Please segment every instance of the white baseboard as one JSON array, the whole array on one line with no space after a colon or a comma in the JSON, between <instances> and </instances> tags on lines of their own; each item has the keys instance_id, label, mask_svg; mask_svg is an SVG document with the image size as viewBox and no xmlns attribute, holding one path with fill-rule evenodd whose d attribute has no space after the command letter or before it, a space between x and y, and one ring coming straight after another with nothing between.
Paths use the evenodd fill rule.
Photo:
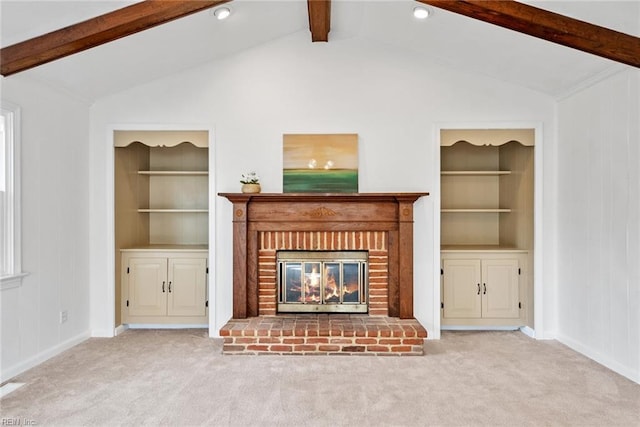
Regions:
<instances>
[{"instance_id":1,"label":"white baseboard","mask_svg":"<svg viewBox=\"0 0 640 427\"><path fill-rule=\"evenodd\" d=\"M520 328L520 331L526 335L531 338L537 338L534 330L528 326L524 326Z\"/></svg>"},{"instance_id":2,"label":"white baseboard","mask_svg":"<svg viewBox=\"0 0 640 427\"><path fill-rule=\"evenodd\" d=\"M130 328L128 327L130 326L122 324L124 325L119 325L119 326L115 328L115 336L117 336L119 335L128 329Z\"/></svg>"},{"instance_id":3,"label":"white baseboard","mask_svg":"<svg viewBox=\"0 0 640 427\"><path fill-rule=\"evenodd\" d=\"M3 383L24 372L67 350L90 338L90 333L87 331L58 344L31 357L15 365L7 367L3 366L0 376L0 383Z\"/></svg>"},{"instance_id":4,"label":"white baseboard","mask_svg":"<svg viewBox=\"0 0 640 427\"><path fill-rule=\"evenodd\" d=\"M571 338L559 333L556 339L563 344L581 354L589 358L611 370L639 384L640 384L640 370L633 370L632 368L623 365L607 356L600 353Z\"/></svg>"},{"instance_id":5,"label":"white baseboard","mask_svg":"<svg viewBox=\"0 0 640 427\"><path fill-rule=\"evenodd\" d=\"M516 331L521 328L517 326L460 326L442 325L440 330L461 331Z\"/></svg>"},{"instance_id":6,"label":"white baseboard","mask_svg":"<svg viewBox=\"0 0 640 427\"><path fill-rule=\"evenodd\" d=\"M134 324L128 324L124 325L128 329L208 329L210 325L206 324L138 324L132 323Z\"/></svg>"},{"instance_id":7,"label":"white baseboard","mask_svg":"<svg viewBox=\"0 0 640 427\"><path fill-rule=\"evenodd\" d=\"M114 337L114 329L93 329L91 332L91 337L100 338L110 338Z\"/></svg>"}]
</instances>

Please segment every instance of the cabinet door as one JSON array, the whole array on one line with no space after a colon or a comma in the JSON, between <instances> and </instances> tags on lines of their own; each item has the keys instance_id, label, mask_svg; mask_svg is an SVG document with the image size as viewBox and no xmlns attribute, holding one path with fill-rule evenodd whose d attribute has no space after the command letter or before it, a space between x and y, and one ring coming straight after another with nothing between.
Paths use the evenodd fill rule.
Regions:
<instances>
[{"instance_id":1,"label":"cabinet door","mask_svg":"<svg viewBox=\"0 0 640 427\"><path fill-rule=\"evenodd\" d=\"M206 259L202 258L172 258L168 260L169 271L169 281L167 314L171 316L202 316L206 315Z\"/></svg>"},{"instance_id":2,"label":"cabinet door","mask_svg":"<svg viewBox=\"0 0 640 427\"><path fill-rule=\"evenodd\" d=\"M134 258L129 259L128 289L129 311L129 315L134 316L149 316L166 315L167 287L167 262L166 258Z\"/></svg>"},{"instance_id":3,"label":"cabinet door","mask_svg":"<svg viewBox=\"0 0 640 427\"><path fill-rule=\"evenodd\" d=\"M444 305L443 314L444 318L479 318L481 315L481 299L480 294L481 272L481 263L479 259L447 259L443 260L444 273L443 278L443 301Z\"/></svg>"},{"instance_id":4,"label":"cabinet door","mask_svg":"<svg viewBox=\"0 0 640 427\"><path fill-rule=\"evenodd\" d=\"M482 316L488 318L519 318L519 290L518 259L486 260L482 260Z\"/></svg>"}]
</instances>

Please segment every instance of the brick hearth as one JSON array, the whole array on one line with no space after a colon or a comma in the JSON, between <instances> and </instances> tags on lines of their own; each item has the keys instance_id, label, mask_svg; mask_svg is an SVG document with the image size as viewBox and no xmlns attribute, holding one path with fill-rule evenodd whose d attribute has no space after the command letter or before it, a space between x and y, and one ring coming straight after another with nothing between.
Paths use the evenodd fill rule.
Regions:
<instances>
[{"instance_id":1,"label":"brick hearth","mask_svg":"<svg viewBox=\"0 0 640 427\"><path fill-rule=\"evenodd\" d=\"M277 316L265 316L243 319L232 319L219 332L224 339L223 354L254 354L338 355L423 355L423 343L427 333L416 319L402 319L361 314L281 314Z\"/></svg>"}]
</instances>

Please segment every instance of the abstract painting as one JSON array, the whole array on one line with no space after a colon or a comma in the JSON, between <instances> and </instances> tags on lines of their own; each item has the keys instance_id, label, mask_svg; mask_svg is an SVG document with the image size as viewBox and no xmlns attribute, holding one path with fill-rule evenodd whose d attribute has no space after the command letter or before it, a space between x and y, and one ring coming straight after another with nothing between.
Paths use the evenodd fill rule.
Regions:
<instances>
[{"instance_id":1,"label":"abstract painting","mask_svg":"<svg viewBox=\"0 0 640 427\"><path fill-rule=\"evenodd\" d=\"M283 193L304 193L308 192L321 193L358 193L358 134L283 134Z\"/></svg>"}]
</instances>

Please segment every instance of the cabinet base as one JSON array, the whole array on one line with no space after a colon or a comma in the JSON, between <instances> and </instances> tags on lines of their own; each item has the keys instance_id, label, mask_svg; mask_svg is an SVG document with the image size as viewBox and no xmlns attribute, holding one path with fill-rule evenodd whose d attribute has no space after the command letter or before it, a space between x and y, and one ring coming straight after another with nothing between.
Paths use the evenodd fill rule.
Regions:
<instances>
[{"instance_id":1,"label":"cabinet base","mask_svg":"<svg viewBox=\"0 0 640 427\"><path fill-rule=\"evenodd\" d=\"M453 318L446 319L442 318L441 321L441 330L448 327L465 328L474 328L481 327L485 328L490 327L507 327L515 329L519 329L521 327L526 326L521 319L490 319L486 318L478 319L471 319L467 318L461 319L451 319Z\"/></svg>"}]
</instances>

